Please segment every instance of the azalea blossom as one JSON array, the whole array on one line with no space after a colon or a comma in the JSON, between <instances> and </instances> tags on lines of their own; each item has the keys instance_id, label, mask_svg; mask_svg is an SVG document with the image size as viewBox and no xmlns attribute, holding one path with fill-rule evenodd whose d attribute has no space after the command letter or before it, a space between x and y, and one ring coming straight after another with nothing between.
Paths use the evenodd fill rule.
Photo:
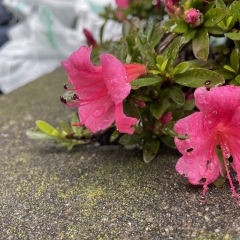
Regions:
<instances>
[{"instance_id":1,"label":"azalea blossom","mask_svg":"<svg viewBox=\"0 0 240 240\"><path fill-rule=\"evenodd\" d=\"M183 156L178 161L176 165L177 172L186 176L191 184L199 185L203 185L202 201L204 200L207 186L212 183L218 178L219 174L223 175L222 166L226 169L227 176L231 186L234 195L238 200L239 198L234 187L229 173L228 164L228 159L231 155L233 157L232 168L236 171L239 184L240 182L240 137L239 133L240 125L240 87L230 86L224 86L211 88L209 91L203 87L197 89L194 94L195 96L196 105L200 112L196 112L189 116L178 121L175 125L174 129L177 133L188 136L188 139L182 140L175 138L175 142L176 146ZM224 167L221 163L216 152L216 147L220 147L224 162Z\"/></svg>"},{"instance_id":2,"label":"azalea blossom","mask_svg":"<svg viewBox=\"0 0 240 240\"><path fill-rule=\"evenodd\" d=\"M82 45L77 51L70 55L69 59L62 62L62 64L68 72L69 82L75 87L72 89L65 86L65 89L76 92L69 101L61 96L61 101L70 106L77 106L80 119L80 123L78 125L84 124L91 132L96 132L105 129L111 125L115 120L117 129L121 132L131 134L135 131L130 127L137 123L138 119L127 117L123 112L123 101L129 94L131 90L130 82L133 80L146 73L146 66L139 64L123 64L116 58L112 55L108 54L102 54L100 57L101 66L94 66L90 59L92 49Z\"/></svg>"}]
</instances>

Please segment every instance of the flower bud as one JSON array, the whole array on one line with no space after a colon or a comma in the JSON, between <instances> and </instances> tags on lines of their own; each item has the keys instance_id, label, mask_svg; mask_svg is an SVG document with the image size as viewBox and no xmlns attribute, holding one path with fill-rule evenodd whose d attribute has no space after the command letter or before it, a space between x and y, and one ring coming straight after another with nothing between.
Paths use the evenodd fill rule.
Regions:
<instances>
[{"instance_id":1,"label":"flower bud","mask_svg":"<svg viewBox=\"0 0 240 240\"><path fill-rule=\"evenodd\" d=\"M201 12L200 14L200 11L194 8L192 8L190 9L186 12L184 20L185 22L190 24L193 27L199 26L203 21L202 18L203 16Z\"/></svg>"}]
</instances>

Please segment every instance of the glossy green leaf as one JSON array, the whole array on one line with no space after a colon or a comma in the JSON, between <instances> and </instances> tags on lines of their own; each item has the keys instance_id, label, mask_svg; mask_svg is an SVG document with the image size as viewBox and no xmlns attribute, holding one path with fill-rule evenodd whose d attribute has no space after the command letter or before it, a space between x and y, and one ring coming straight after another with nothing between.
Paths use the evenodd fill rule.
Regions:
<instances>
[{"instance_id":1,"label":"glossy green leaf","mask_svg":"<svg viewBox=\"0 0 240 240\"><path fill-rule=\"evenodd\" d=\"M139 87L149 86L157 84L161 84L163 80L161 77L154 75L148 75L147 77L139 78L135 80L130 83L133 90L134 88L135 90L141 88Z\"/></svg>"},{"instance_id":2,"label":"glossy green leaf","mask_svg":"<svg viewBox=\"0 0 240 240\"><path fill-rule=\"evenodd\" d=\"M238 19L238 15L240 15L240 5L239 1L234 1L230 6L228 9L228 13L226 21L227 25L228 30L229 29L232 29L235 24L236 23Z\"/></svg>"},{"instance_id":3,"label":"glossy green leaf","mask_svg":"<svg viewBox=\"0 0 240 240\"><path fill-rule=\"evenodd\" d=\"M163 27L164 31L167 31L175 33L184 33L189 30L189 25L183 20L177 19L179 20L175 19L169 19L171 20L166 20L162 25L162 29Z\"/></svg>"},{"instance_id":4,"label":"glossy green leaf","mask_svg":"<svg viewBox=\"0 0 240 240\"><path fill-rule=\"evenodd\" d=\"M196 58L202 61L207 61L208 56L209 52L209 38L207 30L204 28L200 28L195 35L192 41L193 52Z\"/></svg>"},{"instance_id":5,"label":"glossy green leaf","mask_svg":"<svg viewBox=\"0 0 240 240\"><path fill-rule=\"evenodd\" d=\"M234 31L224 34L229 38L233 40L240 40L240 30L234 30Z\"/></svg>"},{"instance_id":6,"label":"glossy green leaf","mask_svg":"<svg viewBox=\"0 0 240 240\"><path fill-rule=\"evenodd\" d=\"M211 27L206 27L207 31L211 34L216 35L222 35L226 33L226 31L225 31L221 28L218 26L213 26Z\"/></svg>"},{"instance_id":7,"label":"glossy green leaf","mask_svg":"<svg viewBox=\"0 0 240 240\"><path fill-rule=\"evenodd\" d=\"M150 46L153 48L159 43L164 34L164 32L161 27L160 24L160 23L156 24L155 25L153 31L153 32L149 41Z\"/></svg>"},{"instance_id":8,"label":"glossy green leaf","mask_svg":"<svg viewBox=\"0 0 240 240\"><path fill-rule=\"evenodd\" d=\"M115 131L111 134L110 139L110 143L114 143L112 142L116 141L116 139L120 136L120 132L116 129L117 130L113 130Z\"/></svg>"},{"instance_id":9,"label":"glossy green leaf","mask_svg":"<svg viewBox=\"0 0 240 240\"><path fill-rule=\"evenodd\" d=\"M214 7L216 3L213 1L214 2L209 2L209 3L205 5L201 11L202 14L204 14Z\"/></svg>"},{"instance_id":10,"label":"glossy green leaf","mask_svg":"<svg viewBox=\"0 0 240 240\"><path fill-rule=\"evenodd\" d=\"M235 71L232 67L228 65L224 65L224 69L225 69L231 72L235 73Z\"/></svg>"},{"instance_id":11,"label":"glossy green leaf","mask_svg":"<svg viewBox=\"0 0 240 240\"><path fill-rule=\"evenodd\" d=\"M145 163L148 163L154 159L158 153L160 145L160 141L157 139L150 139L146 141L143 148L143 159Z\"/></svg>"},{"instance_id":12,"label":"glossy green leaf","mask_svg":"<svg viewBox=\"0 0 240 240\"><path fill-rule=\"evenodd\" d=\"M41 120L37 120L39 121L36 121L36 124L39 129L45 133L53 136L60 136L60 132L56 129L46 122Z\"/></svg>"},{"instance_id":13,"label":"glossy green leaf","mask_svg":"<svg viewBox=\"0 0 240 240\"><path fill-rule=\"evenodd\" d=\"M238 72L239 68L239 58L240 60L238 53L236 49L234 49L231 54L230 57L230 61L232 68L236 71L234 72Z\"/></svg>"},{"instance_id":14,"label":"glossy green leaf","mask_svg":"<svg viewBox=\"0 0 240 240\"><path fill-rule=\"evenodd\" d=\"M125 134L119 139L119 143L122 145L127 146L137 146L141 147L143 142L144 137L145 136L136 134L128 135L130 134Z\"/></svg>"},{"instance_id":15,"label":"glossy green leaf","mask_svg":"<svg viewBox=\"0 0 240 240\"><path fill-rule=\"evenodd\" d=\"M185 101L185 97L182 91L178 87L172 86L169 90L170 95L173 101L177 103L178 104L183 105Z\"/></svg>"},{"instance_id":16,"label":"glossy green leaf","mask_svg":"<svg viewBox=\"0 0 240 240\"><path fill-rule=\"evenodd\" d=\"M193 39L197 31L196 29L190 29L182 35L182 41L183 45L184 45Z\"/></svg>"},{"instance_id":17,"label":"glossy green leaf","mask_svg":"<svg viewBox=\"0 0 240 240\"><path fill-rule=\"evenodd\" d=\"M154 103L153 102L150 106L150 110L153 116L157 119L159 119L165 112L170 105L169 101L166 99L165 98L162 102Z\"/></svg>"},{"instance_id":18,"label":"glossy green leaf","mask_svg":"<svg viewBox=\"0 0 240 240\"><path fill-rule=\"evenodd\" d=\"M226 9L226 4L225 6L224 0L216 0L216 6L217 8L221 8Z\"/></svg>"},{"instance_id":19,"label":"glossy green leaf","mask_svg":"<svg viewBox=\"0 0 240 240\"><path fill-rule=\"evenodd\" d=\"M213 8L215 9L211 9L205 14L204 19L204 26L207 27L211 27L217 24L218 23L226 16L227 12L225 9L219 8Z\"/></svg>"},{"instance_id":20,"label":"glossy green leaf","mask_svg":"<svg viewBox=\"0 0 240 240\"><path fill-rule=\"evenodd\" d=\"M173 64L175 60L178 56L180 50L183 44L183 41L181 37L180 36L176 38L172 41L172 42L165 50L162 55L166 61L167 58L168 60L166 68L166 72L167 71L174 66L173 65Z\"/></svg>"},{"instance_id":21,"label":"glossy green leaf","mask_svg":"<svg viewBox=\"0 0 240 240\"><path fill-rule=\"evenodd\" d=\"M188 70L189 67L188 62L182 62L178 64L173 70L173 75L176 75L182 73L187 70Z\"/></svg>"},{"instance_id":22,"label":"glossy green leaf","mask_svg":"<svg viewBox=\"0 0 240 240\"><path fill-rule=\"evenodd\" d=\"M155 51L150 45L147 39L147 36L141 32L138 32L137 40L136 43L139 50L141 54L143 59L144 59L144 62L150 70L151 69L157 70L156 67L156 61L157 53L156 55Z\"/></svg>"},{"instance_id":23,"label":"glossy green leaf","mask_svg":"<svg viewBox=\"0 0 240 240\"><path fill-rule=\"evenodd\" d=\"M195 88L203 86L210 87L216 86L224 84L225 81L224 80L220 75L212 71L205 69L191 69L189 70L176 76L174 80L175 80L175 82L181 85Z\"/></svg>"},{"instance_id":24,"label":"glossy green leaf","mask_svg":"<svg viewBox=\"0 0 240 240\"><path fill-rule=\"evenodd\" d=\"M218 69L213 72L215 72L222 76L224 79L233 79L234 75L230 72L227 70L223 68L219 69Z\"/></svg>"}]
</instances>

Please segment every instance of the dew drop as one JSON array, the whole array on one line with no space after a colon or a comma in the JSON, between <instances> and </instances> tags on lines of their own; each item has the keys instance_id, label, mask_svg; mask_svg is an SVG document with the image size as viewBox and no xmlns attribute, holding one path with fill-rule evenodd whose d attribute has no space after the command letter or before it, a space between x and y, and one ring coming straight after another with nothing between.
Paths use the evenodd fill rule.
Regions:
<instances>
[{"instance_id":1,"label":"dew drop","mask_svg":"<svg viewBox=\"0 0 240 240\"><path fill-rule=\"evenodd\" d=\"M93 113L93 117L98 118L102 116L105 110L105 107L103 106L99 108Z\"/></svg>"},{"instance_id":2,"label":"dew drop","mask_svg":"<svg viewBox=\"0 0 240 240\"><path fill-rule=\"evenodd\" d=\"M211 82L212 81L208 80L205 82L205 86L206 84L207 86L211 84Z\"/></svg>"}]
</instances>

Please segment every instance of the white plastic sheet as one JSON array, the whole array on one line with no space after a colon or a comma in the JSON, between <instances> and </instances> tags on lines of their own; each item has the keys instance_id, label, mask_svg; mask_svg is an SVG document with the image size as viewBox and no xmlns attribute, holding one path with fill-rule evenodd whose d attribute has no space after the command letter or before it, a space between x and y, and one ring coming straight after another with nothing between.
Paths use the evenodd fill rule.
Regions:
<instances>
[{"instance_id":1,"label":"white plastic sheet","mask_svg":"<svg viewBox=\"0 0 240 240\"><path fill-rule=\"evenodd\" d=\"M83 34L83 27L92 32L95 39L99 42L99 31L101 26L105 21L98 16L99 12L103 10L104 6L108 4L114 4L114 0L27 0L23 1L17 0L4 0L5 6L17 16L19 10L22 20L9 31L9 36L10 40L0 49L0 88L5 94L55 69L60 66L60 62L65 59L74 51L84 44L86 40ZM120 36L121 30L120 24L111 21L105 26L104 40Z\"/></svg>"}]
</instances>

